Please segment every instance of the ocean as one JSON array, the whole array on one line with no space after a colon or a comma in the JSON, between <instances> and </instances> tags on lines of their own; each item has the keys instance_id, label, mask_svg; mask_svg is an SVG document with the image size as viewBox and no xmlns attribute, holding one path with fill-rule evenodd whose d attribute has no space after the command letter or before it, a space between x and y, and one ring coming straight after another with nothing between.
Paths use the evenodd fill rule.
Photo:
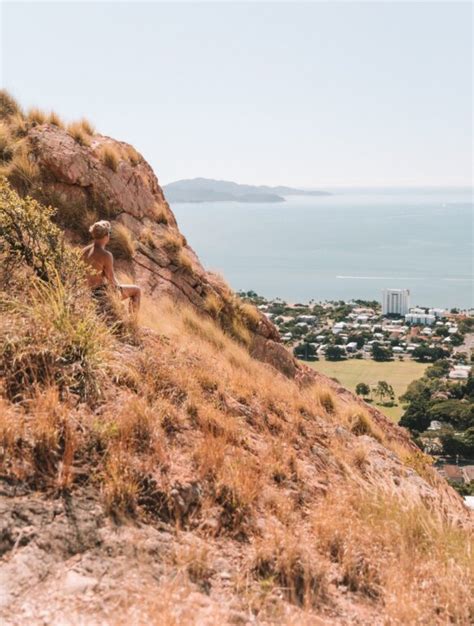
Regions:
<instances>
[{"instance_id":1,"label":"ocean","mask_svg":"<svg viewBox=\"0 0 474 626\"><path fill-rule=\"evenodd\" d=\"M205 203L174 203L171 207L175 214L180 228L207 268L221 273L235 290L252 290L269 298L279 297L289 302L362 299L380 299L383 288L409 288L411 293L411 305L468 308L474 306L473 287L473 196L470 188L438 188L434 189L354 189L334 190L331 196L312 197L292 196L283 203L270 204L225 202Z\"/></svg>"}]
</instances>

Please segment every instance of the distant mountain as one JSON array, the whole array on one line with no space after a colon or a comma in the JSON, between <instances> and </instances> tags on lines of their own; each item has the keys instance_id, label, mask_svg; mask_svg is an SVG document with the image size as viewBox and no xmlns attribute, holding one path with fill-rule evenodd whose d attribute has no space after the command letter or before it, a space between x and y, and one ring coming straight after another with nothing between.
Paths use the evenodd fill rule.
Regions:
<instances>
[{"instance_id":1,"label":"distant mountain","mask_svg":"<svg viewBox=\"0 0 474 626\"><path fill-rule=\"evenodd\" d=\"M299 189L283 186L256 186L241 184L229 181L225 181L202 178L175 181L163 187L168 202L202 202L225 201L250 202L285 202L285 196L297 195L314 196L332 195L327 192Z\"/></svg>"}]
</instances>

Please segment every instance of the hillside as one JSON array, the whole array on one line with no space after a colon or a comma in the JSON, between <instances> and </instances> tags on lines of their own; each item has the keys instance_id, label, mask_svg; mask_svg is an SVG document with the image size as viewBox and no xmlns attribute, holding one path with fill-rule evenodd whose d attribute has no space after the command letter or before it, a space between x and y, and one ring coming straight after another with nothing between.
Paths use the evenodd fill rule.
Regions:
<instances>
[{"instance_id":1,"label":"hillside","mask_svg":"<svg viewBox=\"0 0 474 626\"><path fill-rule=\"evenodd\" d=\"M240 184L234 182L202 178L196 178L176 181L163 186L169 202L212 202L217 201L256 202L284 202L286 196L302 195L311 196L323 196L331 194L321 191L297 189L283 186L256 186Z\"/></svg>"},{"instance_id":2,"label":"hillside","mask_svg":"<svg viewBox=\"0 0 474 626\"><path fill-rule=\"evenodd\" d=\"M97 134L86 121L65 128L58 117L35 111L25 115L6 93L0 95L2 171L9 181L0 184L1 305L0 348L0 617L5 624L295 624L468 624L472 617L470 541L471 517L463 503L401 429L331 380L298 364L280 343L277 330L256 309L241 302L221 278L206 271L180 233L152 169L131 146ZM92 303L75 246L85 240L86 226L99 216L113 220L113 247L121 274L139 281L146 293L140 319L132 320L111 294L104 308Z\"/></svg>"}]
</instances>

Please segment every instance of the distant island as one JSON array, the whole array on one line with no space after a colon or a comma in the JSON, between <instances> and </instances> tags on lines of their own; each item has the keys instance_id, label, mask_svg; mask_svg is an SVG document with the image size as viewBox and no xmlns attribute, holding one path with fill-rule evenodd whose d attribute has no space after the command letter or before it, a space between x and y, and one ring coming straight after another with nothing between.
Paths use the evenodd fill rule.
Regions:
<instances>
[{"instance_id":1,"label":"distant island","mask_svg":"<svg viewBox=\"0 0 474 626\"><path fill-rule=\"evenodd\" d=\"M284 186L256 186L240 184L234 182L201 178L177 180L163 187L168 202L207 202L224 201L249 202L284 202L286 196L325 196L332 195L328 192L313 190L298 189Z\"/></svg>"}]
</instances>

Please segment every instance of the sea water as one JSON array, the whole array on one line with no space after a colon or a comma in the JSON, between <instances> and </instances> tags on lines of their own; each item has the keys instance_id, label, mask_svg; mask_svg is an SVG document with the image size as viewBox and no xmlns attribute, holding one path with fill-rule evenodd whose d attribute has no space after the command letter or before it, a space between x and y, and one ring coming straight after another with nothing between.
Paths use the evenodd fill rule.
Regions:
<instances>
[{"instance_id":1,"label":"sea water","mask_svg":"<svg viewBox=\"0 0 474 626\"><path fill-rule=\"evenodd\" d=\"M221 273L235 290L253 290L267 297L279 297L290 302L316 300L380 299L383 288L409 288L411 293L411 305L466 308L474 306L473 286L473 197L471 188L438 188L434 189L354 189L334 190L331 196L291 196L281 203L248 203L224 202L202 203L174 203L171 207L177 218L180 228L207 268Z\"/></svg>"}]
</instances>

